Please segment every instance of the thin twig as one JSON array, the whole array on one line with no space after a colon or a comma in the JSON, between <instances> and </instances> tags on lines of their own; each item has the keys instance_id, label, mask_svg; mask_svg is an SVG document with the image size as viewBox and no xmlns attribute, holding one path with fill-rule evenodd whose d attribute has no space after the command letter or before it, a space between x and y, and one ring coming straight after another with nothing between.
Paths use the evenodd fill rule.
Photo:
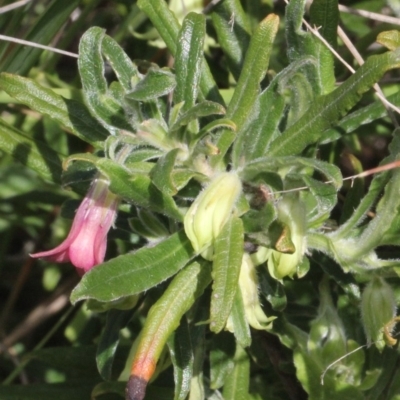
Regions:
<instances>
[{"instance_id":1,"label":"thin twig","mask_svg":"<svg viewBox=\"0 0 400 400\"><path fill-rule=\"evenodd\" d=\"M33 351L36 351L44 347L47 343L52 337L59 328L63 325L66 320L77 307L71 306L70 307L44 336L40 341L34 348ZM21 362L9 375L2 383L2 385L10 385L18 375L24 374L24 369L28 363L33 359L24 357Z\"/></svg>"},{"instance_id":2,"label":"thin twig","mask_svg":"<svg viewBox=\"0 0 400 400\"><path fill-rule=\"evenodd\" d=\"M23 6L30 2L32 0L21 0L2 7L0 7L0 14L2 14L6 13L15 9Z\"/></svg>"},{"instance_id":3,"label":"thin twig","mask_svg":"<svg viewBox=\"0 0 400 400\"><path fill-rule=\"evenodd\" d=\"M27 317L18 325L13 330L0 344L0 354L19 340L29 335L36 327L61 310L69 303L69 293L79 280L78 276L74 276L62 284L52 295L52 296L41 303L31 311Z\"/></svg>"},{"instance_id":4,"label":"thin twig","mask_svg":"<svg viewBox=\"0 0 400 400\"><path fill-rule=\"evenodd\" d=\"M399 125L395 116L390 109L396 110L395 111L400 114L400 109L388 101L385 97L379 85L374 83L374 88L377 93L378 98L382 101L384 105L388 112L389 116L396 128L400 126ZM339 25L337 31L339 36L342 40L353 56L360 65L364 64L364 60L358 51L352 43L346 34Z\"/></svg>"},{"instance_id":5,"label":"thin twig","mask_svg":"<svg viewBox=\"0 0 400 400\"><path fill-rule=\"evenodd\" d=\"M366 18L381 22L383 22L396 25L400 25L400 19L392 16L383 15L377 13L364 10L351 8L346 6L342 5L339 4L339 11L356 15Z\"/></svg>"},{"instance_id":6,"label":"thin twig","mask_svg":"<svg viewBox=\"0 0 400 400\"><path fill-rule=\"evenodd\" d=\"M0 40L2 40L16 43L46 50L64 55L75 58L78 58L78 54L58 49L53 47L47 46L33 42L20 39L4 35L0 35Z\"/></svg>"},{"instance_id":7,"label":"thin twig","mask_svg":"<svg viewBox=\"0 0 400 400\"><path fill-rule=\"evenodd\" d=\"M206 14L210 12L213 7L221 1L222 0L211 0L206 7L205 6L202 12L204 14Z\"/></svg>"},{"instance_id":8,"label":"thin twig","mask_svg":"<svg viewBox=\"0 0 400 400\"><path fill-rule=\"evenodd\" d=\"M343 181L353 180L366 177L375 174L400 167L400 160L399 160L380 166L367 170L355 175L349 177L343 178ZM304 186L302 187L301 187L280 191L273 192L272 194L281 194L299 191L304 190L308 190L309 188L308 186ZM334 182L333 180L329 180L322 183L329 184Z\"/></svg>"},{"instance_id":9,"label":"thin twig","mask_svg":"<svg viewBox=\"0 0 400 400\"><path fill-rule=\"evenodd\" d=\"M330 364L326 367L320 378L320 381L321 385L324 385L324 378L329 369L337 363L348 357L350 355L360 350L365 347L367 347L367 345L363 345L347 353Z\"/></svg>"}]
</instances>

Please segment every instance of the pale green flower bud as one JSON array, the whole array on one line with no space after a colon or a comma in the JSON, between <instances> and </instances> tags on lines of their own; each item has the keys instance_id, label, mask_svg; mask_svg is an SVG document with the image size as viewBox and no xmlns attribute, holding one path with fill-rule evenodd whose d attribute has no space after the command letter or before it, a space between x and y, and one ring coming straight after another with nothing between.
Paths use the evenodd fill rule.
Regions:
<instances>
[{"instance_id":1,"label":"pale green flower bud","mask_svg":"<svg viewBox=\"0 0 400 400\"><path fill-rule=\"evenodd\" d=\"M258 294L258 279L256 269L249 254L245 253L244 252L239 279L239 285L242 294L246 318L250 326L256 329L261 330L270 329L272 326L272 321L277 317L267 317L262 309Z\"/></svg>"},{"instance_id":2,"label":"pale green flower bud","mask_svg":"<svg viewBox=\"0 0 400 400\"><path fill-rule=\"evenodd\" d=\"M212 246L213 242L219 235L223 227L230 217L237 199L242 189L241 182L237 174L233 172L225 172L216 176L211 182L197 197L187 212L184 218L184 227L186 235L190 240L194 249L198 253L202 253L203 257L207 259L212 259L213 251Z\"/></svg>"},{"instance_id":3,"label":"pale green flower bud","mask_svg":"<svg viewBox=\"0 0 400 400\"><path fill-rule=\"evenodd\" d=\"M378 349L382 350L384 346L384 332L396 315L396 303L393 291L390 285L388 285L384 279L380 277L374 277L367 285L363 292L361 302L361 309L362 319L368 343L375 343Z\"/></svg>"},{"instance_id":4,"label":"pale green flower bud","mask_svg":"<svg viewBox=\"0 0 400 400\"><path fill-rule=\"evenodd\" d=\"M268 268L271 276L279 280L287 276L293 277L302 261L306 248L305 236L306 226L305 214L306 212L304 204L296 197L286 197L279 202L277 208L279 220L289 228L290 232L290 239L295 249L294 253L285 253L274 250L271 251L268 261Z\"/></svg>"}]
</instances>

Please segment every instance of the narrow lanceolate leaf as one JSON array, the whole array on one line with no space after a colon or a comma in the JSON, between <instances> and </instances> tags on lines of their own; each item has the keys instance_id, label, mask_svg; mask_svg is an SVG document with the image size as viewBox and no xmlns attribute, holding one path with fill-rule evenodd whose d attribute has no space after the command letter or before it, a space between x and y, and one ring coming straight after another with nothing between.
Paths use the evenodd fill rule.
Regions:
<instances>
[{"instance_id":1,"label":"narrow lanceolate leaf","mask_svg":"<svg viewBox=\"0 0 400 400\"><path fill-rule=\"evenodd\" d=\"M191 334L193 333L191 328L185 318L182 318L180 325L173 335L172 334L168 340L168 344L169 352L174 369L174 373L175 393L174 400L185 400L190 390L190 385L193 374L194 351Z\"/></svg>"},{"instance_id":2,"label":"narrow lanceolate leaf","mask_svg":"<svg viewBox=\"0 0 400 400\"><path fill-rule=\"evenodd\" d=\"M265 75L267 70L273 42L279 26L279 17L274 14L270 14L262 21L257 29L254 33L251 39L248 51L247 51L243 68L236 88L227 110L227 117L232 119L239 130L250 114L260 90L260 83Z\"/></svg>"},{"instance_id":3,"label":"narrow lanceolate leaf","mask_svg":"<svg viewBox=\"0 0 400 400\"><path fill-rule=\"evenodd\" d=\"M24 133L9 125L4 121L0 119L0 149L10 155L21 163L37 172L44 179L57 183L61 182L62 165L63 157L48 146L46 144L28 137Z\"/></svg>"},{"instance_id":4,"label":"narrow lanceolate leaf","mask_svg":"<svg viewBox=\"0 0 400 400\"><path fill-rule=\"evenodd\" d=\"M318 160L299 157L293 157L289 156L287 157L282 157L274 159L270 157L265 157L257 159L249 163L243 168L243 172L239 174L245 179L251 179L261 172L270 171L277 171L282 168L286 169L292 166L298 169L305 168L311 168L323 174L328 182L334 185L337 190L342 186L342 177L339 168L332 164Z\"/></svg>"},{"instance_id":5,"label":"narrow lanceolate leaf","mask_svg":"<svg viewBox=\"0 0 400 400\"><path fill-rule=\"evenodd\" d=\"M238 286L235 296L230 317L232 324L233 331L235 338L240 345L244 348L250 346L251 342L251 334L249 325L246 318L244 305L241 290Z\"/></svg>"},{"instance_id":6,"label":"narrow lanceolate leaf","mask_svg":"<svg viewBox=\"0 0 400 400\"><path fill-rule=\"evenodd\" d=\"M160 69L150 68L144 78L139 81L127 95L127 98L132 99L138 101L145 101L154 100L171 92L175 88L176 84L175 76L170 72L166 70Z\"/></svg>"},{"instance_id":7,"label":"narrow lanceolate leaf","mask_svg":"<svg viewBox=\"0 0 400 400\"><path fill-rule=\"evenodd\" d=\"M110 64L117 76L117 77L123 88L127 91L131 90L133 84L139 79L138 74L137 67L133 64L131 60L128 56L115 40L107 35L104 35L102 43L102 50L104 55Z\"/></svg>"},{"instance_id":8,"label":"narrow lanceolate leaf","mask_svg":"<svg viewBox=\"0 0 400 400\"><path fill-rule=\"evenodd\" d=\"M215 242L215 254L213 262L213 283L210 314L210 329L216 333L220 332L225 326L231 311L237 289L243 253L243 243L244 239L243 226L242 222L240 218L235 217L226 223Z\"/></svg>"},{"instance_id":9,"label":"narrow lanceolate leaf","mask_svg":"<svg viewBox=\"0 0 400 400\"><path fill-rule=\"evenodd\" d=\"M311 4L310 11L311 25L314 26L319 27L319 32L334 49L337 45L337 30L339 19L338 0L316 0ZM315 42L314 55L316 57L319 67L319 74L321 78L320 86L322 90L322 94L328 93L334 89L335 85L334 64L334 60L332 52L320 41L313 38Z\"/></svg>"},{"instance_id":10,"label":"narrow lanceolate leaf","mask_svg":"<svg viewBox=\"0 0 400 400\"><path fill-rule=\"evenodd\" d=\"M235 167L239 167L256 158L266 156L268 147L273 136L277 131L279 122L284 114L285 101L284 97L276 90L275 85L271 84L259 97L259 109L263 111L256 117L249 127L246 127L239 132L236 140L233 146L233 162Z\"/></svg>"},{"instance_id":11,"label":"narrow lanceolate leaf","mask_svg":"<svg viewBox=\"0 0 400 400\"><path fill-rule=\"evenodd\" d=\"M250 362L249 357L244 349L238 344L236 348L236 351L234 359L235 366L232 372L228 377L225 383L223 392L223 396L224 400L239 400L246 399L248 396L249 385L250 379Z\"/></svg>"},{"instance_id":12,"label":"narrow lanceolate leaf","mask_svg":"<svg viewBox=\"0 0 400 400\"><path fill-rule=\"evenodd\" d=\"M120 338L120 330L126 326L132 316L132 310L122 310L112 309L108 311L105 326L100 339L97 349L96 359L98 370L104 380L112 380L112 368L115 355Z\"/></svg>"},{"instance_id":13,"label":"narrow lanceolate leaf","mask_svg":"<svg viewBox=\"0 0 400 400\"><path fill-rule=\"evenodd\" d=\"M205 18L202 14L190 13L185 18L178 37L177 48L175 59L175 68L177 80L177 85L174 94L174 103L184 102L182 113L188 110L195 105L198 95L202 64L204 59L203 55L203 51L205 32Z\"/></svg>"},{"instance_id":14,"label":"narrow lanceolate leaf","mask_svg":"<svg viewBox=\"0 0 400 400\"><path fill-rule=\"evenodd\" d=\"M379 118L383 118L387 116L387 110L381 101L377 100L369 105L359 109L341 119L337 125L327 130L323 134L324 143L328 143L330 141L336 140L343 135L353 132L361 126L372 122ZM387 100L399 108L400 104L400 90L394 94L387 97Z\"/></svg>"},{"instance_id":15,"label":"narrow lanceolate leaf","mask_svg":"<svg viewBox=\"0 0 400 400\"><path fill-rule=\"evenodd\" d=\"M228 375L231 374L234 367L235 339L230 332L222 332L220 335L213 335L211 342L211 346L209 358L210 368L210 388L215 390L221 388L224 384Z\"/></svg>"},{"instance_id":16,"label":"narrow lanceolate leaf","mask_svg":"<svg viewBox=\"0 0 400 400\"><path fill-rule=\"evenodd\" d=\"M209 101L202 101L191 108L178 118L174 124L170 127L170 133L178 129L182 126L188 125L190 122L202 117L213 115L223 115L226 111L224 107L218 103L213 102Z\"/></svg>"},{"instance_id":17,"label":"narrow lanceolate leaf","mask_svg":"<svg viewBox=\"0 0 400 400\"><path fill-rule=\"evenodd\" d=\"M147 317L145 325L141 333L141 338L133 362L130 376L127 387L127 399L132 400L143 400L147 384L154 372L160 354L169 337L179 325L182 316L187 312L194 302L203 292L211 280L210 267L205 263L194 262L181 271L173 280L165 292L157 302L152 306Z\"/></svg>"},{"instance_id":18,"label":"narrow lanceolate leaf","mask_svg":"<svg viewBox=\"0 0 400 400\"><path fill-rule=\"evenodd\" d=\"M47 115L65 127L77 136L95 146L99 147L109 134L107 130L93 118L85 106L77 101L66 99L56 93L52 90L41 85L30 79L6 73L0 74L0 87L11 96L20 102L28 106L41 114Z\"/></svg>"},{"instance_id":19,"label":"narrow lanceolate leaf","mask_svg":"<svg viewBox=\"0 0 400 400\"><path fill-rule=\"evenodd\" d=\"M375 218L371 221L363 232L361 236L357 241L357 244L354 249L354 258L361 257L371 251L381 243L384 235L391 228L391 224L393 221L393 214L399 211L400 205L400 198L398 193L398 189L400 184L400 172L398 169L393 172L392 177L385 187L385 193L378 205Z\"/></svg>"},{"instance_id":20,"label":"narrow lanceolate leaf","mask_svg":"<svg viewBox=\"0 0 400 400\"><path fill-rule=\"evenodd\" d=\"M180 26L174 14L168 7L168 3L164 0L138 0L138 5L141 10L146 13L153 24L166 44L173 56L176 55L179 30L180 30ZM223 105L224 102L218 90L217 86L206 61L204 60L201 69L201 75L200 88L202 97L219 103Z\"/></svg>"},{"instance_id":21,"label":"narrow lanceolate leaf","mask_svg":"<svg viewBox=\"0 0 400 400\"><path fill-rule=\"evenodd\" d=\"M155 186L147 175L137 173L133 174L122 166L111 160L103 158L96 163L96 167L110 180L110 190L124 199L137 205L169 216L179 221L183 221L183 217L173 199L168 193L162 192Z\"/></svg>"},{"instance_id":22,"label":"narrow lanceolate leaf","mask_svg":"<svg viewBox=\"0 0 400 400\"><path fill-rule=\"evenodd\" d=\"M176 159L180 151L179 149L173 149L163 156L159 158L155 166L152 170L151 174L151 178L153 182L161 192L166 193L169 195L173 195L177 193L177 189L174 184L172 173L175 165Z\"/></svg>"},{"instance_id":23,"label":"narrow lanceolate leaf","mask_svg":"<svg viewBox=\"0 0 400 400\"><path fill-rule=\"evenodd\" d=\"M236 124L237 130L241 129L249 119L249 116L253 115L260 89L260 83L266 73L269 61L273 41L277 32L279 23L279 18L276 14L271 14L261 22L251 38L250 44L245 59L242 71L232 98L227 110L226 116ZM219 154L213 158L211 162L214 166L221 162L232 143L235 136L231 130L224 130L217 141L216 145L219 150Z\"/></svg>"},{"instance_id":24,"label":"narrow lanceolate leaf","mask_svg":"<svg viewBox=\"0 0 400 400\"><path fill-rule=\"evenodd\" d=\"M248 16L244 11L240 0L235 0L231 1L220 1L213 7L211 17L218 37L218 41L226 58L227 64L235 79L238 80L243 65L245 54L248 48L251 34L251 28Z\"/></svg>"},{"instance_id":25,"label":"narrow lanceolate leaf","mask_svg":"<svg viewBox=\"0 0 400 400\"><path fill-rule=\"evenodd\" d=\"M105 33L103 29L96 27L92 27L82 36L79 47L79 52L78 65L82 83L83 91L88 105L91 111L106 128L112 132L118 129L122 129L131 130L130 126L124 117L122 105L112 96L108 89L107 82L104 75L104 63L102 53L102 43Z\"/></svg>"},{"instance_id":26,"label":"narrow lanceolate leaf","mask_svg":"<svg viewBox=\"0 0 400 400\"><path fill-rule=\"evenodd\" d=\"M104 302L111 301L145 291L169 278L185 266L189 260L193 257L193 250L188 240L183 232L177 232L165 240L151 247L144 247L133 253L122 255L104 263L99 268L95 268L85 275L71 294L71 301L74 303L81 300L91 298Z\"/></svg>"},{"instance_id":27,"label":"narrow lanceolate leaf","mask_svg":"<svg viewBox=\"0 0 400 400\"><path fill-rule=\"evenodd\" d=\"M340 239L345 238L351 233L353 229L357 228L364 220L367 213L373 207L385 186L390 178L389 173L376 174L369 187L368 192L363 198L358 206L353 212L350 218L337 230L330 235L336 239Z\"/></svg>"},{"instance_id":28,"label":"narrow lanceolate leaf","mask_svg":"<svg viewBox=\"0 0 400 400\"><path fill-rule=\"evenodd\" d=\"M269 156L275 156L294 155L299 153L308 145L323 139L322 133L331 126L352 107L357 103L363 93L372 87L382 76L386 71L400 66L400 49L396 51L370 57L356 72L339 87L332 92L326 95L317 97L313 102L307 112L279 137L272 142L269 152Z\"/></svg>"},{"instance_id":29,"label":"narrow lanceolate leaf","mask_svg":"<svg viewBox=\"0 0 400 400\"><path fill-rule=\"evenodd\" d=\"M313 56L317 61L317 65L312 65L312 64L304 66L303 73L306 77L306 79L313 89L313 93L321 95L323 82L321 76L319 51L320 47L319 42L311 33L305 32L302 28L303 23L302 21L305 9L306 0L295 0L288 3L288 4L285 10L285 30L287 46L287 53L289 61L293 62L306 56Z\"/></svg>"}]
</instances>

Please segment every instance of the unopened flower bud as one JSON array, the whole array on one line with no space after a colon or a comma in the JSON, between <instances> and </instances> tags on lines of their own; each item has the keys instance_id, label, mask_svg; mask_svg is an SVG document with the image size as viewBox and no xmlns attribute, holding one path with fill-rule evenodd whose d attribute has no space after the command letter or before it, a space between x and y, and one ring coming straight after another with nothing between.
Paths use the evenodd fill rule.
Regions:
<instances>
[{"instance_id":1,"label":"unopened flower bud","mask_svg":"<svg viewBox=\"0 0 400 400\"><path fill-rule=\"evenodd\" d=\"M212 259L213 252L212 247L213 241L217 238L226 222L229 220L236 201L242 189L241 182L237 174L233 172L227 172L217 175L211 182L197 197L187 212L184 219L184 229L194 248L197 253L202 253L203 257L207 259Z\"/></svg>"},{"instance_id":2,"label":"unopened flower bud","mask_svg":"<svg viewBox=\"0 0 400 400\"><path fill-rule=\"evenodd\" d=\"M367 285L363 292L361 302L361 307L362 319L368 343L375 343L378 349L382 350L384 346L383 338L383 333L386 326L392 321L396 314L396 303L393 291L390 285L388 285L384 279L380 277L374 277Z\"/></svg>"}]
</instances>

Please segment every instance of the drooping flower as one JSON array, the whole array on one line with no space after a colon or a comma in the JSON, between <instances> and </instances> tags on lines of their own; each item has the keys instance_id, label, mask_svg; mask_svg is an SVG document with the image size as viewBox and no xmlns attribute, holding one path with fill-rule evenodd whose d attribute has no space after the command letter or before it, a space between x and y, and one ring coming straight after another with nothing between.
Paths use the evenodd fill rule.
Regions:
<instances>
[{"instance_id":1,"label":"drooping flower","mask_svg":"<svg viewBox=\"0 0 400 400\"><path fill-rule=\"evenodd\" d=\"M95 266L103 262L107 245L107 234L114 222L117 214L117 208L119 201L118 197L109 191L109 184L104 178L98 177L93 182L87 194L80 205L75 215L73 223L67 238L58 246L52 250L31 254L32 258L44 258L50 261L59 262L70 262L76 267L78 274L82 275Z\"/></svg>"}]
</instances>

